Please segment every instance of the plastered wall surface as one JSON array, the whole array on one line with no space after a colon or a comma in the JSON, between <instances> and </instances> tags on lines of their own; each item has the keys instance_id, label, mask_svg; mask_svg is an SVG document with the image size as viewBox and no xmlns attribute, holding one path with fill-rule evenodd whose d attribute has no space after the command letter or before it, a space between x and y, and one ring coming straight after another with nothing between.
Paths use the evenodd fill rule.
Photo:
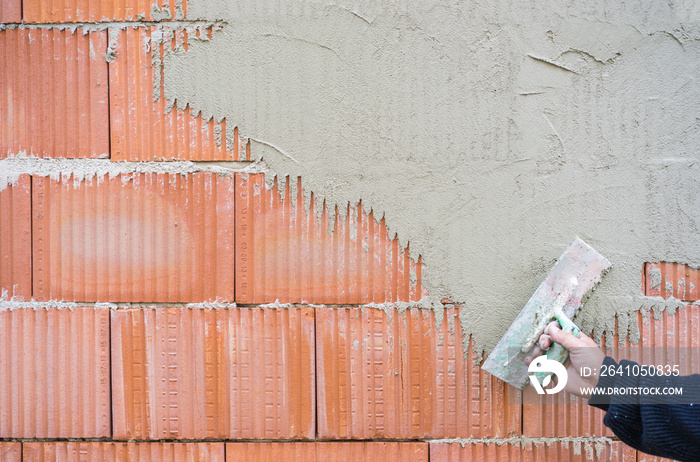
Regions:
<instances>
[{"instance_id":1,"label":"plastered wall surface","mask_svg":"<svg viewBox=\"0 0 700 462\"><path fill-rule=\"evenodd\" d=\"M232 119L253 143L253 153L270 167L269 174L303 176L306 190L342 209L348 203L371 207L426 265L424 280L431 296L465 303L464 327L480 349L493 347L573 237L579 235L615 264L576 319L586 331L612 329L617 313L624 331L631 313L644 306L675 307L678 303L641 298L639 284L644 261L675 261L700 266L700 82L700 7L694 2L612 2L404 1L400 2L191 0L188 18L224 21L209 41L192 41L187 50L176 50L164 56L164 95L184 108L187 104L207 117ZM631 320L628 327L634 339L638 330Z\"/></svg>"},{"instance_id":2,"label":"plastered wall surface","mask_svg":"<svg viewBox=\"0 0 700 462\"><path fill-rule=\"evenodd\" d=\"M497 340L577 233L616 264L576 321L598 336L613 357L646 362L645 346L672 352L697 346L700 335L700 272L698 268L695 55L698 8L686 3L613 6L546 4L353 4L160 0L11 0L0 3L0 89L0 337L6 340L0 351L0 408L0 452L9 460L83 457L102 460L223 459L444 460L519 459L637 461L651 458L612 438L601 411L568 394L538 397L532 387L520 392L481 369L482 353ZM684 373L698 371L695 355L672 354ZM348 215L335 222L334 205Z\"/></svg>"}]
</instances>

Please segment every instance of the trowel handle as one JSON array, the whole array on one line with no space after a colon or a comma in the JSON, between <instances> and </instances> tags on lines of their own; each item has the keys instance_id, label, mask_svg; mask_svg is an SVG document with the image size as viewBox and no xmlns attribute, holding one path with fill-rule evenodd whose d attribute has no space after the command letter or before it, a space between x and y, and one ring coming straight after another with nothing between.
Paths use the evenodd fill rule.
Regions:
<instances>
[{"instance_id":1,"label":"trowel handle","mask_svg":"<svg viewBox=\"0 0 700 462\"><path fill-rule=\"evenodd\" d=\"M560 311L555 313L555 317L560 325L563 331L569 332L578 338L581 330L562 312ZM565 361L568 356L568 351L560 344L553 342L546 354L548 359L552 359L562 363Z\"/></svg>"},{"instance_id":2,"label":"trowel handle","mask_svg":"<svg viewBox=\"0 0 700 462\"><path fill-rule=\"evenodd\" d=\"M559 311L559 312L555 313L555 317L559 323L563 331L572 333L575 337L579 338L580 330L563 312Z\"/></svg>"},{"instance_id":3,"label":"trowel handle","mask_svg":"<svg viewBox=\"0 0 700 462\"><path fill-rule=\"evenodd\" d=\"M561 344L553 343L549 350L546 353L547 358L562 363L568 358L569 351L565 349ZM549 375L547 372L544 376Z\"/></svg>"},{"instance_id":4,"label":"trowel handle","mask_svg":"<svg viewBox=\"0 0 700 462\"><path fill-rule=\"evenodd\" d=\"M564 332L569 332L578 338L580 330L563 312L559 312L554 315ZM548 359L552 359L562 363L565 361L568 356L568 351L560 344L553 342L546 354Z\"/></svg>"},{"instance_id":5,"label":"trowel handle","mask_svg":"<svg viewBox=\"0 0 700 462\"><path fill-rule=\"evenodd\" d=\"M553 341L549 349L546 353L547 358L562 363L568 358L569 351L559 344L554 342ZM576 337L578 337L580 333L580 329L565 315L561 312L555 314L555 317L559 323L563 331L572 333ZM536 374L541 384L545 377L546 377L552 374L548 372L546 372Z\"/></svg>"}]
</instances>

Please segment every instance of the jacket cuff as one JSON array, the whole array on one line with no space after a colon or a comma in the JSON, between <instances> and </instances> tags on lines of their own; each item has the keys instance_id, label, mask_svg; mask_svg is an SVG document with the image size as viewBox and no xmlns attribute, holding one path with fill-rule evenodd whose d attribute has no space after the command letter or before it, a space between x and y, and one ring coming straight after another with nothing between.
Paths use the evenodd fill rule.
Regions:
<instances>
[{"instance_id":1,"label":"jacket cuff","mask_svg":"<svg viewBox=\"0 0 700 462\"><path fill-rule=\"evenodd\" d=\"M600 376L594 392L589 399L588 404L603 410L607 412L610 404L611 396L603 393L603 391L614 385L615 379L614 375L609 374L605 376ZM614 367L618 365L613 358L606 356L603 362L602 366L609 367ZM600 371L598 371L599 375Z\"/></svg>"}]
</instances>

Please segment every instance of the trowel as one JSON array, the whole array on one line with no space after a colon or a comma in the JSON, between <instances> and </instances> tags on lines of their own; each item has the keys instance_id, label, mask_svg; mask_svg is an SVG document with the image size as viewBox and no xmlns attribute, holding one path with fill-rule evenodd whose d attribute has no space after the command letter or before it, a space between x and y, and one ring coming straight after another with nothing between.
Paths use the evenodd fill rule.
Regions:
<instances>
[{"instance_id":1,"label":"trowel","mask_svg":"<svg viewBox=\"0 0 700 462\"><path fill-rule=\"evenodd\" d=\"M578 337L580 330L571 320L589 293L593 290L604 274L612 266L608 260L577 236L564 252L483 364L481 368L519 389L523 389L529 381L528 368L524 360L536 345L546 326L552 321L558 321L562 328ZM558 344L554 343L546 353L548 359L563 363L568 356L568 351ZM545 372L543 376L537 376L546 384L549 380Z\"/></svg>"}]
</instances>

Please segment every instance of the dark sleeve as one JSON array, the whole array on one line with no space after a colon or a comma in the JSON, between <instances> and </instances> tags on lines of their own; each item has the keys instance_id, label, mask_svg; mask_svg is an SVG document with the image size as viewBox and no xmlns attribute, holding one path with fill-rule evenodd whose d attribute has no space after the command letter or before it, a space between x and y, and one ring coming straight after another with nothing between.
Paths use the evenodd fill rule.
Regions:
<instances>
[{"instance_id":1,"label":"dark sleeve","mask_svg":"<svg viewBox=\"0 0 700 462\"><path fill-rule=\"evenodd\" d=\"M648 376L644 377L627 375L626 371L637 363L624 360L619 363L624 374L601 376L588 404L607 411L603 421L620 440L632 447L648 454L671 458L682 461L700 461L700 375L680 376ZM671 396L665 395L652 396L638 393L644 387L658 389L671 387L682 390L682 395ZM606 356L603 365L616 367L619 365L611 358ZM626 393L610 393L614 389L624 389Z\"/></svg>"}]
</instances>

